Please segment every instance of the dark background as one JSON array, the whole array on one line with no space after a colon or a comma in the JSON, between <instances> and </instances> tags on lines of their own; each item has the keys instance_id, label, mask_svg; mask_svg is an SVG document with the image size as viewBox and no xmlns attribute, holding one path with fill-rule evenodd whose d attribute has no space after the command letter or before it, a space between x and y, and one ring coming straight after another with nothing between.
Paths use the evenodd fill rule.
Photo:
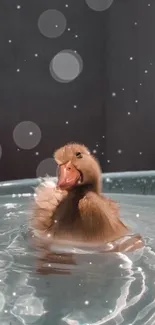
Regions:
<instances>
[{"instance_id":1,"label":"dark background","mask_svg":"<svg viewBox=\"0 0 155 325\"><path fill-rule=\"evenodd\" d=\"M113 0L103 0L112 5L106 10L94 10L88 6L88 2L101 3L101 0L94 0L89 1L81 0L76 1L70 0L0 0L0 19L1 23L0 34L0 142L0 180L36 177L36 171L38 176L47 172L53 174L55 170L55 166L52 160L44 160L52 157L53 151L58 147L69 141L77 141L86 144L99 159L103 170L107 172L137 170L155 169L155 38L154 34L155 28L155 0ZM75 79L69 82L60 82L51 75L49 68L50 61L62 50L77 51L83 62L82 72ZM65 16L67 25L63 33L58 37L47 37L42 34L39 28L39 18L41 14L50 9L55 9L59 11ZM26 120L34 123L23 126ZM40 128L34 128L35 124ZM41 133L39 138L39 129Z\"/></svg>"}]
</instances>

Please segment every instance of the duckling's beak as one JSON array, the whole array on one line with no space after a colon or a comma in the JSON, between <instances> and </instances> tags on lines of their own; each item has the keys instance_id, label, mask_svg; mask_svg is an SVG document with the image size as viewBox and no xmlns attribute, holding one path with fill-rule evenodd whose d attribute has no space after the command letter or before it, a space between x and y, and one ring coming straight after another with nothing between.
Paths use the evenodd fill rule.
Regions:
<instances>
[{"instance_id":1,"label":"duckling's beak","mask_svg":"<svg viewBox=\"0 0 155 325\"><path fill-rule=\"evenodd\" d=\"M60 166L59 165L58 174L58 181L57 185L60 189L65 190L67 190L71 188L80 182L81 177L80 173L71 162L67 162L67 163Z\"/></svg>"}]
</instances>

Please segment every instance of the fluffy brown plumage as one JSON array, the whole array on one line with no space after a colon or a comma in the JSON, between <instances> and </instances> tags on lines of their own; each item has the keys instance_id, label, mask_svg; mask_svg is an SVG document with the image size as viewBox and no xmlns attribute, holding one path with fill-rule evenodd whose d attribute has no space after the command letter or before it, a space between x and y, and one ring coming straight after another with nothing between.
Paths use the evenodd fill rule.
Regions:
<instances>
[{"instance_id":1,"label":"fluffy brown plumage","mask_svg":"<svg viewBox=\"0 0 155 325\"><path fill-rule=\"evenodd\" d=\"M71 240L77 242L106 243L110 241L113 241L127 234L129 230L127 226L123 224L119 217L119 206L113 201L104 197L101 193L101 169L98 162L95 158L84 145L74 143L70 143L59 149L55 152L54 157L58 165L58 180L57 187L54 188L46 184L41 184L36 190L36 197L35 201L34 214L32 219L31 226L41 234L41 236L49 234L48 240L54 241L63 240Z\"/></svg>"}]
</instances>

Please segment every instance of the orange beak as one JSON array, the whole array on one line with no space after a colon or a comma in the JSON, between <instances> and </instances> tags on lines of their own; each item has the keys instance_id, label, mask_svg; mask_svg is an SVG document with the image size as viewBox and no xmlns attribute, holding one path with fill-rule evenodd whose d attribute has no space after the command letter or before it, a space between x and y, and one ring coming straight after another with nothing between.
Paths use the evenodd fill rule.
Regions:
<instances>
[{"instance_id":1,"label":"orange beak","mask_svg":"<svg viewBox=\"0 0 155 325\"><path fill-rule=\"evenodd\" d=\"M60 189L65 190L67 190L71 188L77 184L81 177L80 173L74 166L71 162L67 162L69 163L64 164L59 167L58 174L58 181L57 185Z\"/></svg>"}]
</instances>

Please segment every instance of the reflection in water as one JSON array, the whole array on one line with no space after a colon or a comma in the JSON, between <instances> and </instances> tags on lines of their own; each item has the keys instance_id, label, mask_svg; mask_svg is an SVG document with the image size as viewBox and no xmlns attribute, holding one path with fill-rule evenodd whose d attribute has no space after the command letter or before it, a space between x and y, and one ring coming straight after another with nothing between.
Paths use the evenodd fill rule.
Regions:
<instances>
[{"instance_id":1,"label":"reflection in water","mask_svg":"<svg viewBox=\"0 0 155 325\"><path fill-rule=\"evenodd\" d=\"M154 206L154 199L150 197L134 197L129 195L123 196L113 195L113 198L121 201L121 213L127 223L144 235L146 239L146 248L128 254L86 250L74 248L68 253L63 250L52 252L44 251L42 247L37 250L33 249L28 239L27 219L30 213L31 195L0 197L0 319L0 325L7 325L31 324L44 325L59 324L80 325L92 324L91 325L113 324L130 325L153 325L155 321L155 301L154 297L155 275L155 255L154 251L155 243L155 227L153 223L154 210L150 208Z\"/></svg>"}]
</instances>

